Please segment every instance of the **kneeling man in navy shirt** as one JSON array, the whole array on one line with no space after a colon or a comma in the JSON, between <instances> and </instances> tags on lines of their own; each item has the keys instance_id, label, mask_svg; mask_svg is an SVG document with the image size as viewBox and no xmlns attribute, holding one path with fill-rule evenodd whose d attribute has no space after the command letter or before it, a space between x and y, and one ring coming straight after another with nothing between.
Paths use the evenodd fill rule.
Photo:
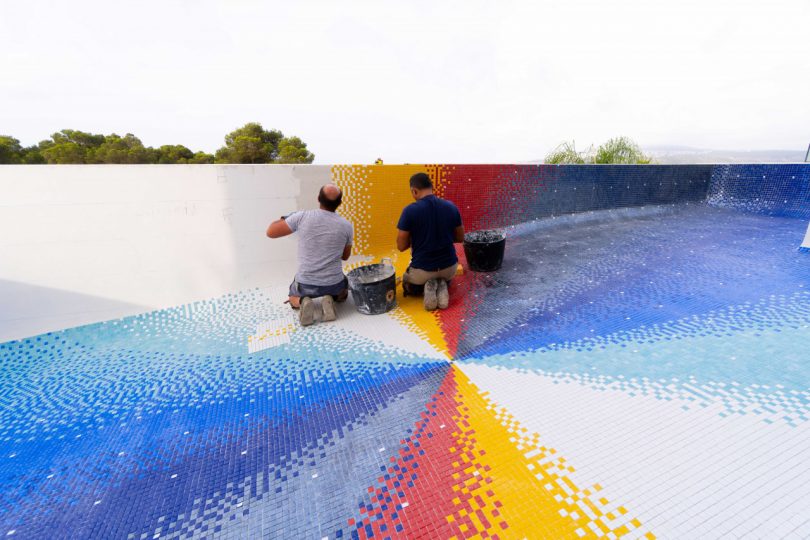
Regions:
<instances>
[{"instance_id":1,"label":"kneeling man in navy shirt","mask_svg":"<svg viewBox=\"0 0 810 540\"><path fill-rule=\"evenodd\" d=\"M427 173L416 173L410 179L410 190L415 201L403 209L398 224L397 248L402 252L411 247L411 263L403 277L403 290L406 295L415 291L412 285L424 285L424 305L426 310L444 309L448 307L449 297L447 283L455 276L458 264L454 243L463 242L464 231L459 210L452 202L438 198L433 192L433 185Z\"/></svg>"}]
</instances>

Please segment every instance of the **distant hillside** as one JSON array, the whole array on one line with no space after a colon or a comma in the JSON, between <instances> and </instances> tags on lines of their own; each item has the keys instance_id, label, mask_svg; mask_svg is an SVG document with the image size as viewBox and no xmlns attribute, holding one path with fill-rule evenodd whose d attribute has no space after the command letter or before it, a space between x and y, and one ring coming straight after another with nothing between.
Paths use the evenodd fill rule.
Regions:
<instances>
[{"instance_id":1,"label":"distant hillside","mask_svg":"<svg viewBox=\"0 0 810 540\"><path fill-rule=\"evenodd\" d=\"M653 163L660 164L725 164L748 163L799 163L804 162L806 150L722 150L704 149L682 146L651 146L641 148L645 153L653 158ZM542 158L525 162L531 164L543 164Z\"/></svg>"},{"instance_id":2,"label":"distant hillside","mask_svg":"<svg viewBox=\"0 0 810 540\"><path fill-rule=\"evenodd\" d=\"M650 147L643 149L653 158L656 163L665 164L684 164L743 163L788 163L803 162L805 158L805 151L787 150L753 150L749 151L731 150L715 150L673 146L671 147Z\"/></svg>"}]
</instances>

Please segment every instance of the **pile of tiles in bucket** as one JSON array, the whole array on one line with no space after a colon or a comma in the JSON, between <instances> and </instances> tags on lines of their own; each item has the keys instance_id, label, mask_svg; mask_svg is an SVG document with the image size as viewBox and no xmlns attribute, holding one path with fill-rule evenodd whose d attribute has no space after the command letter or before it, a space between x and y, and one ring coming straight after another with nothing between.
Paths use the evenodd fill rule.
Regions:
<instances>
[{"instance_id":1,"label":"pile of tiles in bucket","mask_svg":"<svg viewBox=\"0 0 810 540\"><path fill-rule=\"evenodd\" d=\"M337 322L302 329L285 306L283 286L237 293L172 309L51 333L0 345L0 535L17 538L615 538L810 537L810 361L810 255L796 250L810 219L809 166L582 167L446 166L336 166L332 173L345 192L343 213L355 223L359 251L374 257L394 256L400 275L407 261L389 246L399 209L409 202L405 183L412 172L428 170L440 195L458 204L468 230L505 226L508 236L504 267L490 275L466 271L452 281L450 309L425 313L417 298L400 298L397 310L370 318L343 306Z\"/></svg>"}]
</instances>

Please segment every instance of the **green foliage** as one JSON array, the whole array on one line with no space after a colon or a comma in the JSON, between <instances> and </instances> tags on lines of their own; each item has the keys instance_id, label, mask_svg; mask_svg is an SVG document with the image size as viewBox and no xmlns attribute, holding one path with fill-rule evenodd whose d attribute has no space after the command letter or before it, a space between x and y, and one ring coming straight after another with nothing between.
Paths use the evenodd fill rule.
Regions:
<instances>
[{"instance_id":1,"label":"green foliage","mask_svg":"<svg viewBox=\"0 0 810 540\"><path fill-rule=\"evenodd\" d=\"M195 153L193 157L188 160L188 164L210 164L215 163L216 159L214 155L210 154L201 151L196 153Z\"/></svg>"},{"instance_id":2,"label":"green foliage","mask_svg":"<svg viewBox=\"0 0 810 540\"><path fill-rule=\"evenodd\" d=\"M0 138L0 164L18 164L23 162L23 148L20 144L20 141L13 137L1 135Z\"/></svg>"},{"instance_id":3,"label":"green foliage","mask_svg":"<svg viewBox=\"0 0 810 540\"><path fill-rule=\"evenodd\" d=\"M597 149L593 159L593 163L598 164L650 164L652 159L644 154L636 143L631 139L627 137L617 137L608 140Z\"/></svg>"},{"instance_id":4,"label":"green foliage","mask_svg":"<svg viewBox=\"0 0 810 540\"><path fill-rule=\"evenodd\" d=\"M155 152L151 162L161 164L210 164L215 162L215 156L201 151L195 153L191 150L183 145L164 145L151 151Z\"/></svg>"},{"instance_id":5,"label":"green foliage","mask_svg":"<svg viewBox=\"0 0 810 540\"><path fill-rule=\"evenodd\" d=\"M574 141L569 142L565 141L559 145L551 152L546 156L544 162L547 164L584 164L585 160L582 155L578 152L576 150Z\"/></svg>"},{"instance_id":6,"label":"green foliage","mask_svg":"<svg viewBox=\"0 0 810 540\"><path fill-rule=\"evenodd\" d=\"M45 164L46 161L42 154L38 145L35 145L30 147L26 147L23 151L23 164Z\"/></svg>"},{"instance_id":7,"label":"green foliage","mask_svg":"<svg viewBox=\"0 0 810 540\"><path fill-rule=\"evenodd\" d=\"M69 143L73 143L88 148L96 148L105 142L105 136L100 134L93 134L76 130L65 129L52 135L52 140L54 144Z\"/></svg>"},{"instance_id":8,"label":"green foliage","mask_svg":"<svg viewBox=\"0 0 810 540\"><path fill-rule=\"evenodd\" d=\"M194 153L186 147L182 145L163 145L155 150L155 154L153 158L153 162L161 164L168 164L187 163L194 158Z\"/></svg>"},{"instance_id":9,"label":"green foliage","mask_svg":"<svg viewBox=\"0 0 810 540\"><path fill-rule=\"evenodd\" d=\"M48 164L80 164L93 162L88 160L88 155L93 151L75 142L62 142L64 143L53 144L43 147L40 143L41 154Z\"/></svg>"},{"instance_id":10,"label":"green foliage","mask_svg":"<svg viewBox=\"0 0 810 540\"><path fill-rule=\"evenodd\" d=\"M67 129L55 133L49 138L31 147L23 148L18 140L10 136L0 136L0 164L200 164L223 163L311 163L315 157L299 137L284 137L281 131L264 129L259 123L249 123L225 136L225 145L213 155L202 151L194 152L183 145L164 145L157 148L147 147L134 135L129 133L122 137L116 134L104 135Z\"/></svg>"},{"instance_id":11,"label":"green foliage","mask_svg":"<svg viewBox=\"0 0 810 540\"><path fill-rule=\"evenodd\" d=\"M117 164L137 164L150 163L151 152L146 149L138 138L132 134L126 134L123 138L115 134L111 134L105 138L104 142L89 155L87 162L92 163Z\"/></svg>"},{"instance_id":12,"label":"green foliage","mask_svg":"<svg viewBox=\"0 0 810 540\"><path fill-rule=\"evenodd\" d=\"M278 155L274 163L311 163L314 159L314 155L307 149L307 145L298 137L285 137L278 143Z\"/></svg>"},{"instance_id":13,"label":"green foliage","mask_svg":"<svg viewBox=\"0 0 810 540\"><path fill-rule=\"evenodd\" d=\"M577 152L573 142L564 142L546 156L544 162L548 164L650 164L653 160L644 154L636 143L628 137L617 137L609 140L597 148L595 152L590 149L585 152Z\"/></svg>"},{"instance_id":14,"label":"green foliage","mask_svg":"<svg viewBox=\"0 0 810 540\"><path fill-rule=\"evenodd\" d=\"M278 155L278 144L283 137L282 132L275 130L265 130L259 123L251 122L225 136L225 145L216 152L216 162L221 163L273 163Z\"/></svg>"},{"instance_id":15,"label":"green foliage","mask_svg":"<svg viewBox=\"0 0 810 540\"><path fill-rule=\"evenodd\" d=\"M0 164L41 164L46 162L41 154L38 145L30 147L22 147L19 140L13 137L0 135Z\"/></svg>"},{"instance_id":16,"label":"green foliage","mask_svg":"<svg viewBox=\"0 0 810 540\"><path fill-rule=\"evenodd\" d=\"M185 163L213 163L214 157L210 154L202 152L195 153L183 145L164 145L158 148L145 147L139 138L129 133L122 137L116 134L99 135L73 130L63 130L52 135L51 139L43 141L37 146L31 147L26 155L26 163L73 164L149 164L158 163L162 164Z\"/></svg>"},{"instance_id":17,"label":"green foliage","mask_svg":"<svg viewBox=\"0 0 810 540\"><path fill-rule=\"evenodd\" d=\"M258 123L250 123L228 134L225 138L225 145L216 152L216 163L310 163L314 160L314 156L307 148L306 144L298 137L284 137L281 131L275 130L266 130Z\"/></svg>"},{"instance_id":18,"label":"green foliage","mask_svg":"<svg viewBox=\"0 0 810 540\"><path fill-rule=\"evenodd\" d=\"M105 136L83 132L76 130L65 129L52 135L50 140L42 141L39 145L39 151L46 162L50 164L72 164L95 163L94 151L105 142Z\"/></svg>"}]
</instances>

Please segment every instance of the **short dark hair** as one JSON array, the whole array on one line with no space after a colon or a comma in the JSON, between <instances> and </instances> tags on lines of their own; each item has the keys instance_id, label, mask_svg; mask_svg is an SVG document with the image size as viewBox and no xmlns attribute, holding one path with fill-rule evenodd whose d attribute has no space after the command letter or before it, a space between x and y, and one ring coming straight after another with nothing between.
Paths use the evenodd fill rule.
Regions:
<instances>
[{"instance_id":1,"label":"short dark hair","mask_svg":"<svg viewBox=\"0 0 810 540\"><path fill-rule=\"evenodd\" d=\"M326 209L334 212L340 205L342 201L342 191L339 192L338 196L334 199L329 199L326 195L324 191L324 187L321 188L318 195L318 202Z\"/></svg>"},{"instance_id":2,"label":"short dark hair","mask_svg":"<svg viewBox=\"0 0 810 540\"><path fill-rule=\"evenodd\" d=\"M427 174L423 172L420 172L415 174L410 177L410 187L420 190L426 189L433 188L432 182Z\"/></svg>"}]
</instances>

